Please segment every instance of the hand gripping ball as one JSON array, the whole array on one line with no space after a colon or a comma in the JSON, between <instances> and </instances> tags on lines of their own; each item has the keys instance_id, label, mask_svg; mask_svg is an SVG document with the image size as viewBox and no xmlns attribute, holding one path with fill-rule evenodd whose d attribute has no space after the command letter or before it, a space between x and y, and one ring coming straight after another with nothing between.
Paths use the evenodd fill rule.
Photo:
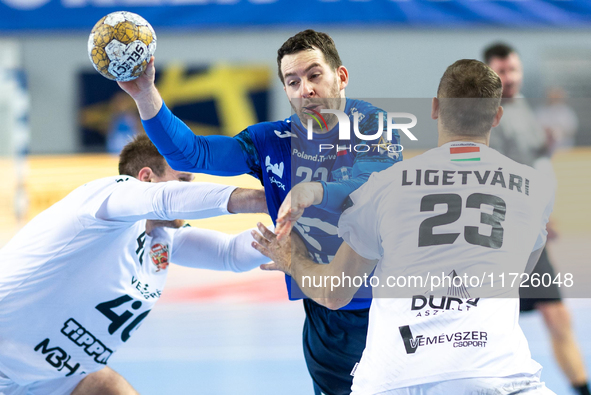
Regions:
<instances>
[{"instance_id":1,"label":"hand gripping ball","mask_svg":"<svg viewBox=\"0 0 591 395\"><path fill-rule=\"evenodd\" d=\"M123 11L111 13L99 20L90 33L88 44L88 53L94 67L101 75L112 80L121 81L130 81L140 76L155 51L157 38L153 28L145 19L134 13Z\"/></svg>"}]
</instances>

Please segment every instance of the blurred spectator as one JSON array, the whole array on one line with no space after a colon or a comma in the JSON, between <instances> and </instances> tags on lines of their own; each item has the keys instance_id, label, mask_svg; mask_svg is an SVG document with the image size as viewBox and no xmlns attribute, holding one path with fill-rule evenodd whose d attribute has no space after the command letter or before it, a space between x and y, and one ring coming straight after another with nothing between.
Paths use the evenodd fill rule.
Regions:
<instances>
[{"instance_id":1,"label":"blurred spectator","mask_svg":"<svg viewBox=\"0 0 591 395\"><path fill-rule=\"evenodd\" d=\"M550 144L550 154L557 149L568 149L574 147L574 137L577 131L579 124L578 118L574 110L567 104L565 92L561 87L553 87L548 89L546 97L547 99L546 104L540 107L536 111L536 116L540 124L544 129L548 137Z\"/></svg>"},{"instance_id":2,"label":"blurred spectator","mask_svg":"<svg viewBox=\"0 0 591 395\"><path fill-rule=\"evenodd\" d=\"M533 167L555 179L550 157L554 143L537 119L533 111L520 93L523 80L523 67L518 53L509 45L502 43L495 43L486 48L484 55L485 61L499 76L503 85L502 102L504 113L499 125L492 132L489 146L519 163ZM560 289L554 282L548 287L534 287L529 279L520 286L520 309L521 313L537 310L541 313L550 334L555 358L571 385L578 395L591 395L584 362L572 329L570 314L562 299ZM557 278L545 248L530 278L547 275L551 278ZM549 241L558 236L549 221L547 227Z\"/></svg>"}]
</instances>

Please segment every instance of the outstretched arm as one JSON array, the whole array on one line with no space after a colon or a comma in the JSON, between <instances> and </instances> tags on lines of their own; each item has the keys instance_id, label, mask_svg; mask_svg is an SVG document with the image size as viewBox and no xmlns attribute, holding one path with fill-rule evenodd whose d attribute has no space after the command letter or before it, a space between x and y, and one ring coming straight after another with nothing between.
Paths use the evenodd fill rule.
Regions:
<instances>
[{"instance_id":1,"label":"outstretched arm","mask_svg":"<svg viewBox=\"0 0 591 395\"><path fill-rule=\"evenodd\" d=\"M152 57L149 62L145 71L137 78L131 81L123 82L119 81L118 85L133 98L136 103L141 119L146 120L153 118L159 111L163 104L162 98L156 88L154 83L155 79L155 74L154 57Z\"/></svg>"},{"instance_id":2,"label":"outstretched arm","mask_svg":"<svg viewBox=\"0 0 591 395\"><path fill-rule=\"evenodd\" d=\"M273 263L262 265L260 269L267 270L282 271L292 277L304 293L316 302L330 309L336 310L348 304L356 293L359 287L353 285L357 280L350 284L340 280L345 276L367 278L376 266L379 261L365 258L354 251L346 242L342 243L333 260L328 264L318 264L309 259L308 253L301 239L293 233L287 239L279 240L274 233L259 223L258 228L260 233L253 231L254 240L253 247L264 255L273 260ZM313 285L322 284L318 287Z\"/></svg>"},{"instance_id":3,"label":"outstretched arm","mask_svg":"<svg viewBox=\"0 0 591 395\"><path fill-rule=\"evenodd\" d=\"M290 233L293 225L301 216L306 208L312 205L332 213L341 214L343 206L348 196L362 186L374 172L379 172L386 169L402 159L402 153L396 151L400 142L400 138L397 132L393 131L391 140L387 140L382 137L377 142L372 140L366 141L361 140L357 142L371 146L370 151L357 153L350 175L338 181L326 182L325 181L301 183L295 186L290 192L282 204L278 212L277 225L276 231L279 238L283 238ZM360 124L359 128L362 134L372 134L388 121L384 119L380 126L380 117L384 117L387 112L371 106L369 114Z\"/></svg>"},{"instance_id":4,"label":"outstretched arm","mask_svg":"<svg viewBox=\"0 0 591 395\"><path fill-rule=\"evenodd\" d=\"M236 235L231 235L211 230L186 227L175 231L173 248L170 262L183 266L213 270L224 271L242 272L250 270L270 260L250 246L253 238L249 230Z\"/></svg>"},{"instance_id":5,"label":"outstretched arm","mask_svg":"<svg viewBox=\"0 0 591 395\"><path fill-rule=\"evenodd\" d=\"M235 187L208 183L184 183L173 181L157 183L141 182L131 177L112 180L118 184L96 211L95 218L108 221L133 222L145 219L170 220L179 219L199 219L228 214L232 212L241 213L264 212L264 196L259 190L242 190Z\"/></svg>"},{"instance_id":6,"label":"outstretched arm","mask_svg":"<svg viewBox=\"0 0 591 395\"><path fill-rule=\"evenodd\" d=\"M354 164L352 172L353 177L351 179L332 182L303 182L294 186L283 202L278 212L277 225L276 231L279 238L286 237L290 232L294 224L302 215L305 209L313 205L333 213L341 213L346 199L349 195L360 187L368 180L372 173L381 171L386 169L392 165L393 161L389 160L378 161L360 160Z\"/></svg>"},{"instance_id":7,"label":"outstretched arm","mask_svg":"<svg viewBox=\"0 0 591 395\"><path fill-rule=\"evenodd\" d=\"M359 160L355 162L352 171L352 179L332 182L320 182L322 186L322 196L319 203L317 203L318 207L334 213L341 213L344 202L349 195L363 185L368 180L372 173L379 172L388 168L395 162L388 160L384 161Z\"/></svg>"},{"instance_id":8,"label":"outstretched arm","mask_svg":"<svg viewBox=\"0 0 591 395\"><path fill-rule=\"evenodd\" d=\"M239 142L229 136L197 136L178 118L167 108L154 83L155 74L154 57L152 57L144 73L135 80L127 82L118 82L119 86L133 98L138 108L145 131L172 168L176 170L196 172L222 176L230 176L251 173L246 156Z\"/></svg>"},{"instance_id":9,"label":"outstretched arm","mask_svg":"<svg viewBox=\"0 0 591 395\"><path fill-rule=\"evenodd\" d=\"M229 213L263 213L268 214L268 209L267 207L265 193L263 189L256 189L236 188L231 195L227 207Z\"/></svg>"}]
</instances>

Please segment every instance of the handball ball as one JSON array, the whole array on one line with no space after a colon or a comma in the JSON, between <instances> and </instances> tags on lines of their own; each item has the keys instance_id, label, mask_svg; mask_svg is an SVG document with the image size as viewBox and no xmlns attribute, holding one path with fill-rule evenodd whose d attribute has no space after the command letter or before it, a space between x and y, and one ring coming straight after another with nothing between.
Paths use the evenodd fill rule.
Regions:
<instances>
[{"instance_id":1,"label":"handball ball","mask_svg":"<svg viewBox=\"0 0 591 395\"><path fill-rule=\"evenodd\" d=\"M145 69L156 48L156 35L151 25L139 15L124 11L117 11L109 14L97 22L90 34L88 42L88 53L94 67L100 74L109 79L119 81L130 81L140 76Z\"/></svg>"}]
</instances>

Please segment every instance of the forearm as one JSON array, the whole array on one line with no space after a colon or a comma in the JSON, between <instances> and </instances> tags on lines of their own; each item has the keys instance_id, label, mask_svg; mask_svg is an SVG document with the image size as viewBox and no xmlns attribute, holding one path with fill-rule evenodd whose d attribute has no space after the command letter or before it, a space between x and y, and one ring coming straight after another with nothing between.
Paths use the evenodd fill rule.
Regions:
<instances>
[{"instance_id":1,"label":"forearm","mask_svg":"<svg viewBox=\"0 0 591 395\"><path fill-rule=\"evenodd\" d=\"M152 183L133 181L128 181L113 191L96 212L96 218L109 221L133 222L145 219L170 220L179 219L199 219L228 214L228 203L231 195L236 187L206 183L186 183L174 182Z\"/></svg>"},{"instance_id":2,"label":"forearm","mask_svg":"<svg viewBox=\"0 0 591 395\"><path fill-rule=\"evenodd\" d=\"M340 273L335 269L336 265L330 264L318 264L304 256L296 257L294 253L292 256L292 272L291 276L303 293L315 302L332 310L336 310L348 304L353 297L357 289L356 287L342 287L341 281L344 273ZM339 283L337 285L337 279L339 279ZM321 286L314 286L319 284Z\"/></svg>"},{"instance_id":3,"label":"forearm","mask_svg":"<svg viewBox=\"0 0 591 395\"><path fill-rule=\"evenodd\" d=\"M230 197L228 204L228 211L231 213L268 213L264 189L252 189L236 188Z\"/></svg>"},{"instance_id":4,"label":"forearm","mask_svg":"<svg viewBox=\"0 0 591 395\"><path fill-rule=\"evenodd\" d=\"M211 230L192 228L182 228L175 233L171 262L182 266L220 271L242 272L254 269L264 263L269 263L269 259L251 247L252 237L249 230L236 235L231 235Z\"/></svg>"},{"instance_id":5,"label":"forearm","mask_svg":"<svg viewBox=\"0 0 591 395\"><path fill-rule=\"evenodd\" d=\"M263 255L251 246L253 239L251 232L253 230L247 230L230 238L228 246L225 251L225 259L227 270L230 270L234 272L243 272L251 270L258 267L262 264L269 262L269 258Z\"/></svg>"},{"instance_id":6,"label":"forearm","mask_svg":"<svg viewBox=\"0 0 591 395\"><path fill-rule=\"evenodd\" d=\"M292 246L291 267L291 275L303 292L316 302L330 309L338 309L348 304L354 296L361 284L356 278L360 278L367 282L369 276L377 264L378 260L370 260L359 255L346 243L342 243L333 260L328 264L318 264L309 259L305 250L301 244Z\"/></svg>"},{"instance_id":7,"label":"forearm","mask_svg":"<svg viewBox=\"0 0 591 395\"><path fill-rule=\"evenodd\" d=\"M353 176L351 179L333 182L321 182L323 189L321 201L317 206L329 212L336 213L341 213L343 204L349 195L363 185L369 178L372 173L384 170L393 164L389 162L368 162L356 163L353 169Z\"/></svg>"},{"instance_id":8,"label":"forearm","mask_svg":"<svg viewBox=\"0 0 591 395\"><path fill-rule=\"evenodd\" d=\"M320 208L332 213L339 213L342 211L342 207L347 197L354 191L366 182L369 177L370 176L366 175L353 179L336 182L321 182L323 189L323 193L321 203L317 205Z\"/></svg>"},{"instance_id":9,"label":"forearm","mask_svg":"<svg viewBox=\"0 0 591 395\"><path fill-rule=\"evenodd\" d=\"M240 145L235 139L225 136L196 136L189 127L185 124L168 109L165 104L161 102L161 106L156 115L149 119L142 121L145 131L172 168L176 170L196 172L222 176L232 176L251 172L245 160L245 155Z\"/></svg>"},{"instance_id":10,"label":"forearm","mask_svg":"<svg viewBox=\"0 0 591 395\"><path fill-rule=\"evenodd\" d=\"M152 85L153 86L135 97L134 99L138 109L141 120L148 120L154 118L158 113L163 105L163 101L161 96L156 87Z\"/></svg>"},{"instance_id":11,"label":"forearm","mask_svg":"<svg viewBox=\"0 0 591 395\"><path fill-rule=\"evenodd\" d=\"M377 264L378 260L370 260L359 255L346 243L342 243L333 260L328 264L318 264L309 259L309 254L303 240L293 231L288 238L280 238L260 223L257 225L259 232L252 232L255 241L251 245L274 262L260 266L264 270L279 270L290 276L297 284L304 294L318 303L330 309L338 309L348 304L361 284L359 281L355 281L354 278L360 277L366 280Z\"/></svg>"}]
</instances>

